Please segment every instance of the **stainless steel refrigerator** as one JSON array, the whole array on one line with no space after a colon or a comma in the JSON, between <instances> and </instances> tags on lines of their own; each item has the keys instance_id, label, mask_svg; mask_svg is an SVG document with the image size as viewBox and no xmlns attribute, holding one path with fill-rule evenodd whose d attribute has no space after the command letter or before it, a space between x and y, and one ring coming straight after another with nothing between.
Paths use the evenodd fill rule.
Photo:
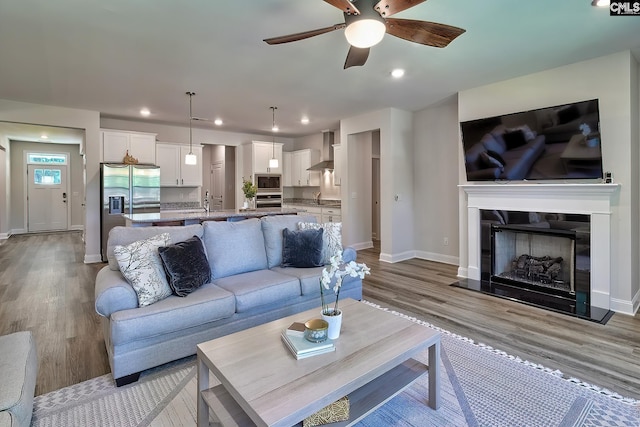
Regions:
<instances>
[{"instance_id":1,"label":"stainless steel refrigerator","mask_svg":"<svg viewBox=\"0 0 640 427\"><path fill-rule=\"evenodd\" d=\"M107 253L106 249L109 231L115 226L125 225L125 220L121 214L148 213L160 212L160 167L152 165L134 165L102 163L100 168L101 232L101 255L103 261L107 262Z\"/></svg>"}]
</instances>

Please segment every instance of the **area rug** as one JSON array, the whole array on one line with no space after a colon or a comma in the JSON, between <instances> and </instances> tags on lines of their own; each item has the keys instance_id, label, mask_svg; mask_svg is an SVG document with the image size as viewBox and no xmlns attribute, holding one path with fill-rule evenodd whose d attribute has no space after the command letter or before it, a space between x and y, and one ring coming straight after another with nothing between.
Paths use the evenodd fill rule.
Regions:
<instances>
[{"instance_id":1,"label":"area rug","mask_svg":"<svg viewBox=\"0 0 640 427\"><path fill-rule=\"evenodd\" d=\"M428 379L425 375L402 393L355 425L368 427L389 426L423 427L434 426L608 426L640 427L640 402L626 398L572 378L566 378L559 372L510 356L505 353L396 312L390 311L422 325L439 330L442 334L441 359L442 405L436 412L424 404L428 393ZM121 388L116 388L110 375L106 375L36 397L32 423L33 427L106 426L122 427L163 426L194 426L196 422L196 357L190 357L144 372L138 382ZM416 358L426 364L428 358L426 351Z\"/></svg>"}]
</instances>

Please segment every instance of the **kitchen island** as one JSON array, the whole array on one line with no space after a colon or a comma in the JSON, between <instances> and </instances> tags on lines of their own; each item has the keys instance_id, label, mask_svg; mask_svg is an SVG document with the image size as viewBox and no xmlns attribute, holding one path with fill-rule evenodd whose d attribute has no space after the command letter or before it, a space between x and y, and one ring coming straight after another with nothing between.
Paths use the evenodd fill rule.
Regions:
<instances>
[{"instance_id":1,"label":"kitchen island","mask_svg":"<svg viewBox=\"0 0 640 427\"><path fill-rule=\"evenodd\" d=\"M156 213L122 214L126 222L126 226L136 227L197 224L206 221L235 221L250 218L259 218L264 216L277 215L285 215L296 214L304 211L303 209L291 208L259 208L251 210L233 209L216 210L207 212L202 209L183 211L178 210L174 211L163 211Z\"/></svg>"}]
</instances>

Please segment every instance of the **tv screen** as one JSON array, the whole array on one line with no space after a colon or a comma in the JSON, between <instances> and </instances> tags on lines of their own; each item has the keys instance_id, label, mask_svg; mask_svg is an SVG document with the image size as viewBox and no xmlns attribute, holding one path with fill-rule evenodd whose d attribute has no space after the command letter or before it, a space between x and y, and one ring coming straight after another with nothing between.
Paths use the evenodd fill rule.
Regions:
<instances>
[{"instance_id":1,"label":"tv screen","mask_svg":"<svg viewBox=\"0 0 640 427\"><path fill-rule=\"evenodd\" d=\"M598 99L585 101L493 117L489 117L460 123L465 158L465 166L468 181L485 181L506 180L510 181L529 180L601 179L603 175Z\"/></svg>"}]
</instances>

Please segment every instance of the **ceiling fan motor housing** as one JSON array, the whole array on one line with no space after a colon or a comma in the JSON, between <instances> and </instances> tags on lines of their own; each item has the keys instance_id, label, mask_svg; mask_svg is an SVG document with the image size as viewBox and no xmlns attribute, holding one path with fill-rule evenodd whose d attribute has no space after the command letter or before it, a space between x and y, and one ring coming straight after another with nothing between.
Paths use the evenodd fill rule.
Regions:
<instances>
[{"instance_id":1,"label":"ceiling fan motor housing","mask_svg":"<svg viewBox=\"0 0 640 427\"><path fill-rule=\"evenodd\" d=\"M385 23L385 19L374 9L375 4L377 4L379 0L355 0L351 2L359 8L360 14L358 15L344 13L345 23L348 27L352 23L360 20L367 19L375 20L380 22Z\"/></svg>"}]
</instances>

